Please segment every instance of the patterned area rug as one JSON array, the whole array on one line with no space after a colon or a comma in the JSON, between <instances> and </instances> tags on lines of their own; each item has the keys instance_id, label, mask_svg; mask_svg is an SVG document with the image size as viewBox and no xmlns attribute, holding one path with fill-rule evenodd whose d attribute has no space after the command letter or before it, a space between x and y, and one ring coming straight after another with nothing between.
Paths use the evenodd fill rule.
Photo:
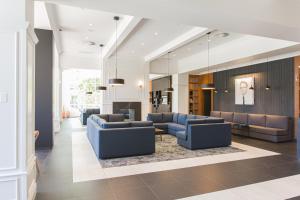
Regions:
<instances>
[{"instance_id":1,"label":"patterned area rug","mask_svg":"<svg viewBox=\"0 0 300 200\"><path fill-rule=\"evenodd\" d=\"M231 153L241 152L245 151L237 148L229 146L230 147L213 148L209 149L191 150L185 148L178 145L176 137L169 135L163 135L163 140L161 141L157 138L156 145L156 151L154 154L150 155L139 156L120 158L102 160L98 160L103 168L117 167L124 166L140 164L147 163L165 161L172 160L176 160L190 158L200 157L212 155L226 154Z\"/></svg>"}]
</instances>

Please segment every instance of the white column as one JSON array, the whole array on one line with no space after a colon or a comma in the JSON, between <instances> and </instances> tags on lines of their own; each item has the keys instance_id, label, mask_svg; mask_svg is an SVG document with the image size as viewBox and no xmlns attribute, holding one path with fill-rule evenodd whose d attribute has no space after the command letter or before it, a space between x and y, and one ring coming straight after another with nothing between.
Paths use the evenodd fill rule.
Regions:
<instances>
[{"instance_id":1,"label":"white column","mask_svg":"<svg viewBox=\"0 0 300 200\"><path fill-rule=\"evenodd\" d=\"M34 115L34 104L35 64L34 50L37 39L33 31L33 0L10 0L1 5L0 10L0 105L0 119L1 123L0 146L0 198L5 200L12 199L24 200L27 199L34 199L36 192L36 178L34 146L34 139L33 135L35 118Z\"/></svg>"},{"instance_id":2,"label":"white column","mask_svg":"<svg viewBox=\"0 0 300 200\"><path fill-rule=\"evenodd\" d=\"M172 110L173 112L182 113L188 114L188 94L189 86L188 79L189 81L188 74L186 73L184 74L176 74L172 75L172 86L174 89L174 91L172 95Z\"/></svg>"}]
</instances>

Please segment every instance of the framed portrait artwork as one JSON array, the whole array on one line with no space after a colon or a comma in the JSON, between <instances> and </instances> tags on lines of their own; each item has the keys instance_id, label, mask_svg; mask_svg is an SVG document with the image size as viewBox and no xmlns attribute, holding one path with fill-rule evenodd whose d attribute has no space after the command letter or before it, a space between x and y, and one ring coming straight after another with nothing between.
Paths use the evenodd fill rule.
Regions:
<instances>
[{"instance_id":1,"label":"framed portrait artwork","mask_svg":"<svg viewBox=\"0 0 300 200\"><path fill-rule=\"evenodd\" d=\"M235 81L235 104L238 105L254 105L254 89L250 89L250 88L254 88L254 77L252 76L250 77L236 78Z\"/></svg>"}]
</instances>

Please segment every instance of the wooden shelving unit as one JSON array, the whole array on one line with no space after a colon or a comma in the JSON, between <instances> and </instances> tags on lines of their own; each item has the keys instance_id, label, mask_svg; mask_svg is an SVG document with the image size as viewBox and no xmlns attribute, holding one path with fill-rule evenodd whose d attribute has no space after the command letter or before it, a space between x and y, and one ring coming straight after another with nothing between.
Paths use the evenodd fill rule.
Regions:
<instances>
[{"instance_id":1,"label":"wooden shelving unit","mask_svg":"<svg viewBox=\"0 0 300 200\"><path fill-rule=\"evenodd\" d=\"M200 76L196 75L190 75L189 78L189 114L196 114L196 115L200 113L199 107L200 105L200 85Z\"/></svg>"},{"instance_id":2,"label":"wooden shelving unit","mask_svg":"<svg viewBox=\"0 0 300 200\"><path fill-rule=\"evenodd\" d=\"M203 84L206 84L212 81L213 79L213 75L211 74L206 74L204 75L189 75L189 114L202 115L206 114L205 113L204 92L201 88L202 83ZM212 91L211 106L211 110L213 106L213 93Z\"/></svg>"}]
</instances>

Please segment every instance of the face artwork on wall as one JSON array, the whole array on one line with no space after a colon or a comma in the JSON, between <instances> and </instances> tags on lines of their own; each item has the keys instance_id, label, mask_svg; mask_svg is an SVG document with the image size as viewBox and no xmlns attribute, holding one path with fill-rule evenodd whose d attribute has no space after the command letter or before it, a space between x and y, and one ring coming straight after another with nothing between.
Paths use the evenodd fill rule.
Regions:
<instances>
[{"instance_id":1,"label":"face artwork on wall","mask_svg":"<svg viewBox=\"0 0 300 200\"><path fill-rule=\"evenodd\" d=\"M254 105L254 89L250 89L250 88L254 88L254 77L244 77L242 78L236 78L235 81L235 104L238 105Z\"/></svg>"}]
</instances>

